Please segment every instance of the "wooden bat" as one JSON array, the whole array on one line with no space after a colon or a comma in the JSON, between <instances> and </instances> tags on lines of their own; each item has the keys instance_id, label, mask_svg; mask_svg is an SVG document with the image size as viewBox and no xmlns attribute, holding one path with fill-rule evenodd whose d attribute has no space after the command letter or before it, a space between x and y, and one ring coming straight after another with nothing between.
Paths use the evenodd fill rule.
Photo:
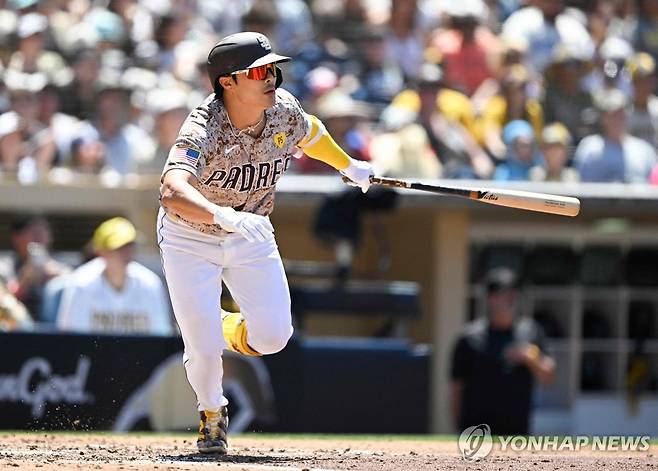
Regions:
<instances>
[{"instance_id":1,"label":"wooden bat","mask_svg":"<svg viewBox=\"0 0 658 471\"><path fill-rule=\"evenodd\" d=\"M410 182L398 179L378 177L371 177L371 184L425 191L443 195L447 195L460 197L495 205L567 216L577 216L580 209L580 202L578 198L541 193L504 189L467 188L456 186L440 186L425 184L417 182Z\"/></svg>"}]
</instances>

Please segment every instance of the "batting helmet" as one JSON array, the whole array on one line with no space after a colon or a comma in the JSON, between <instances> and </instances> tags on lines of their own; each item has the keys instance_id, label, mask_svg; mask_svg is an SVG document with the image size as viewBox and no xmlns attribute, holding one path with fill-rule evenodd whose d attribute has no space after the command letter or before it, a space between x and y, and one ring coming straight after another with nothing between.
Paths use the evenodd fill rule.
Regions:
<instances>
[{"instance_id":1,"label":"batting helmet","mask_svg":"<svg viewBox=\"0 0 658 471\"><path fill-rule=\"evenodd\" d=\"M217 95L222 96L223 88L218 82L218 78L238 71L271 63L291 61L290 57L279 55L273 52L268 38L262 34L254 32L241 32L226 37L219 41L210 51L207 62L207 69L210 81ZM275 85L278 88L282 82L282 71L277 67L277 75Z\"/></svg>"}]
</instances>

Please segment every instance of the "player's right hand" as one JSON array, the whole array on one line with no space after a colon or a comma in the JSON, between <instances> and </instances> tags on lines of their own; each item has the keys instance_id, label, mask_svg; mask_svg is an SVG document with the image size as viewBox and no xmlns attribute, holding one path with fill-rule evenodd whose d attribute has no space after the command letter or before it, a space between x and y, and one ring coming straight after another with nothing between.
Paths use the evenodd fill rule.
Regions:
<instances>
[{"instance_id":1,"label":"player's right hand","mask_svg":"<svg viewBox=\"0 0 658 471\"><path fill-rule=\"evenodd\" d=\"M371 184L370 179L374 174L372 165L368 162L350 158L350 164L346 169L340 170L340 173L349 179L348 185L360 187L363 193L366 193Z\"/></svg>"},{"instance_id":2,"label":"player's right hand","mask_svg":"<svg viewBox=\"0 0 658 471\"><path fill-rule=\"evenodd\" d=\"M224 229L229 232L237 232L250 242L263 242L273 237L274 229L268 217L246 212L236 211L232 208L228 207L218 207L214 213L214 222Z\"/></svg>"}]
</instances>

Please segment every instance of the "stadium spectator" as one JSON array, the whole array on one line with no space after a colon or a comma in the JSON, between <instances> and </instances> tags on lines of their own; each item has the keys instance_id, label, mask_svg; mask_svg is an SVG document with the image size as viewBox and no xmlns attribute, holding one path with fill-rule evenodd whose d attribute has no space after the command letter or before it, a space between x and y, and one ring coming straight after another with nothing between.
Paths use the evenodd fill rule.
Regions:
<instances>
[{"instance_id":1,"label":"stadium spectator","mask_svg":"<svg viewBox=\"0 0 658 471\"><path fill-rule=\"evenodd\" d=\"M306 2L302 0L272 0L279 19L278 25L276 27L276 49L287 55L297 55L307 44L313 40L314 34L314 27L311 12Z\"/></svg>"},{"instance_id":2,"label":"stadium spectator","mask_svg":"<svg viewBox=\"0 0 658 471\"><path fill-rule=\"evenodd\" d=\"M503 140L508 151L504 161L497 166L493 176L493 180L512 181L521 181L528 180L530 169L534 166L538 164L539 157L536 149L534 132L531 125L527 121L516 120L507 124L503 130Z\"/></svg>"},{"instance_id":3,"label":"stadium spectator","mask_svg":"<svg viewBox=\"0 0 658 471\"><path fill-rule=\"evenodd\" d=\"M166 140L155 121L167 121L182 112L180 108L166 112L148 107L146 98L153 89L182 90L189 104L201 100L188 90L209 88L202 51L218 37L243 29L269 30L280 48L295 56L295 62L285 68L287 86L312 108L319 97L334 87L382 112L404 88L412 88L424 62L443 63L444 85L472 97L465 110L481 118L475 126L465 127L495 160L503 159L507 151L500 135L505 124L518 118L530 122L539 141L544 120L564 123L577 143L596 129L590 94L601 89L620 88L636 101L628 122L629 134L636 134L656 145L656 135L650 128L652 91L643 105L643 90L649 90L651 78L641 68L634 74L622 66L634 50L656 55L654 1L645 0L595 0L584 2L557 0L465 0L445 2L398 0L383 2L356 0L235 0L227 7L224 2L107 0L103 2L46 2L23 0L7 3L0 11L0 116L18 106L25 111L39 110L37 118L9 115L0 118L0 164L5 176L30 184L47 174L57 179L62 172L47 173L53 165L79 169L86 173L108 172L114 180L136 171L150 173L149 164L158 162L155 138ZM130 69L140 69L156 78L126 82ZM371 132L390 134L391 129L371 121ZM452 158L431 140L435 153L443 160ZM472 171L481 178L488 174L471 162ZM445 175L454 175L449 166L444 166ZM69 116L81 120L80 130ZM36 83L45 75L47 86ZM18 103L9 104L14 94Z\"/></svg>"},{"instance_id":4,"label":"stadium spectator","mask_svg":"<svg viewBox=\"0 0 658 471\"><path fill-rule=\"evenodd\" d=\"M334 2L327 2L323 0L313 0L310 2L311 8L311 12L317 24L317 32L320 38L324 41L329 39L349 42L354 38L354 34L359 32L361 28L367 29L377 22L373 22L365 3L359 0L345 0Z\"/></svg>"},{"instance_id":5,"label":"stadium spectator","mask_svg":"<svg viewBox=\"0 0 658 471\"><path fill-rule=\"evenodd\" d=\"M101 58L98 51L91 49L82 48L75 52L72 59L73 78L70 84L63 87L61 91L62 101L62 112L66 114L71 115L83 120L87 120L92 119L94 111L94 103L96 92L97 81L99 77L101 64Z\"/></svg>"},{"instance_id":6,"label":"stadium spectator","mask_svg":"<svg viewBox=\"0 0 658 471\"><path fill-rule=\"evenodd\" d=\"M594 101L601 114L601 121L602 133L589 136L583 139L578 146L575 155L575 166L579 171L582 181L595 182L609 182L646 183L653 168L656 164L656 154L654 148L645 141L628 134L626 128L626 107L628 103L628 99L622 91L615 89L595 94Z\"/></svg>"},{"instance_id":7,"label":"stadium spectator","mask_svg":"<svg viewBox=\"0 0 658 471\"><path fill-rule=\"evenodd\" d=\"M23 157L23 145L24 141L23 137L25 128L25 122L15 111L9 111L0 115L0 168L5 176L15 176L18 169L19 163Z\"/></svg>"},{"instance_id":8,"label":"stadium spectator","mask_svg":"<svg viewBox=\"0 0 658 471\"><path fill-rule=\"evenodd\" d=\"M460 431L470 426L484 423L489 425L494 435L528 435L529 423L534 382L549 384L555 380L555 362L545 351L543 330L531 319L518 314L518 296L516 275L508 267L499 267L488 271L485 281L487 294L487 315L466 325L456 343L453 351L451 373L451 401L455 427Z\"/></svg>"},{"instance_id":9,"label":"stadium spectator","mask_svg":"<svg viewBox=\"0 0 658 471\"><path fill-rule=\"evenodd\" d=\"M626 67L631 76L633 88L633 98L628 117L628 133L650 143L654 148L658 146L658 97L654 94L656 89L656 65L654 59L648 53L638 53L628 59Z\"/></svg>"},{"instance_id":10,"label":"stadium spectator","mask_svg":"<svg viewBox=\"0 0 658 471\"><path fill-rule=\"evenodd\" d=\"M383 107L389 104L396 94L402 90L405 84L403 73L396 59L386 56L385 31L377 26L366 26L359 34L357 41L359 45L360 56L358 56L359 64L356 72L359 82L359 86L353 94L355 99L375 103Z\"/></svg>"},{"instance_id":11,"label":"stadium spectator","mask_svg":"<svg viewBox=\"0 0 658 471\"><path fill-rule=\"evenodd\" d=\"M250 8L242 18L242 30L259 32L267 36L272 38L273 47L279 50L277 42L278 37L274 32L280 24L280 18L272 0L254 0Z\"/></svg>"},{"instance_id":12,"label":"stadium spectator","mask_svg":"<svg viewBox=\"0 0 658 471\"><path fill-rule=\"evenodd\" d=\"M155 141L156 149L152 159L139 162L138 172L142 174L160 174L170 150L178 136L178 132L189 111L186 93L177 89L157 89L150 92L147 99L147 108L153 116L153 137Z\"/></svg>"},{"instance_id":13,"label":"stadium spectator","mask_svg":"<svg viewBox=\"0 0 658 471\"><path fill-rule=\"evenodd\" d=\"M70 79L70 71L67 67L61 55L55 52L44 49L44 34L48 27L48 18L38 13L30 13L19 17L16 30L19 41L17 50L11 55L7 68L26 73L42 73L52 82L61 84Z\"/></svg>"},{"instance_id":14,"label":"stadium spectator","mask_svg":"<svg viewBox=\"0 0 658 471\"><path fill-rule=\"evenodd\" d=\"M608 37L617 37L632 43L635 37L637 26L637 0L592 0L583 5L584 10L587 15L587 27L597 50Z\"/></svg>"},{"instance_id":15,"label":"stadium spectator","mask_svg":"<svg viewBox=\"0 0 658 471\"><path fill-rule=\"evenodd\" d=\"M567 128L561 123L552 123L544 128L542 133L541 146L543 159L539 165L535 165L531 168L528 176L531 181L539 181L576 182L580 179L577 171L573 168L568 166L570 158L570 147L572 143L572 138Z\"/></svg>"},{"instance_id":16,"label":"stadium spectator","mask_svg":"<svg viewBox=\"0 0 658 471\"><path fill-rule=\"evenodd\" d=\"M155 147L152 140L145 130L129 122L129 98L128 91L121 86L117 79L110 78L107 82L99 84L99 90L96 99L96 114L93 122L83 124L79 137L89 142L101 142L105 148L105 161L107 168L121 175L135 172L139 162L152 160Z\"/></svg>"},{"instance_id":17,"label":"stadium spectator","mask_svg":"<svg viewBox=\"0 0 658 471\"><path fill-rule=\"evenodd\" d=\"M487 102L493 97L501 93L501 84L509 72L510 68L516 65L523 65L526 61L526 45L521 41L516 41L502 40L497 54L489 57L491 72L492 70L492 77L485 80L482 83L471 97L471 101L477 115L481 114Z\"/></svg>"},{"instance_id":18,"label":"stadium spectator","mask_svg":"<svg viewBox=\"0 0 658 471\"><path fill-rule=\"evenodd\" d=\"M28 311L22 303L9 291L1 277L0 278L0 332L5 332L19 330L28 330L33 326L33 322Z\"/></svg>"},{"instance_id":19,"label":"stadium spectator","mask_svg":"<svg viewBox=\"0 0 658 471\"><path fill-rule=\"evenodd\" d=\"M135 49L140 43L148 41L153 35L154 27L154 22L153 17L142 2L134 0L108 0L107 5L108 10L120 17L126 35L123 50L128 53L133 53Z\"/></svg>"},{"instance_id":20,"label":"stadium spectator","mask_svg":"<svg viewBox=\"0 0 658 471\"><path fill-rule=\"evenodd\" d=\"M102 223L94 232L93 244L98 257L77 268L68 278L64 288L56 322L59 329L69 331L123 334L142 334L169 335L174 332L163 283L158 276L139 263L133 261L137 236L134 226L125 218L113 218Z\"/></svg>"},{"instance_id":21,"label":"stadium spectator","mask_svg":"<svg viewBox=\"0 0 658 471\"><path fill-rule=\"evenodd\" d=\"M372 155L372 162L377 174L397 178L440 178L442 170L441 163L431 147L429 138L424 128L418 123L412 121L403 123L397 123L400 127L393 127L386 132L381 132L376 135L371 143L370 148ZM405 112L400 110L394 110L398 113Z\"/></svg>"},{"instance_id":22,"label":"stadium spectator","mask_svg":"<svg viewBox=\"0 0 658 471\"><path fill-rule=\"evenodd\" d=\"M623 39L615 37L608 37L599 48L594 62L595 66L583 81L583 85L589 92L593 94L603 90L620 89L625 93L630 96L632 91L630 79L624 70L624 66L627 59L633 55L634 51L632 45Z\"/></svg>"},{"instance_id":23,"label":"stadium spectator","mask_svg":"<svg viewBox=\"0 0 658 471\"><path fill-rule=\"evenodd\" d=\"M414 90L406 90L398 95L393 101L382 113L380 119L383 126L383 131L374 136L370 146L370 150L373 165L377 174L401 178L439 178L443 172L440 161L431 145L427 130L419 123L420 98ZM436 108L433 102L430 109Z\"/></svg>"},{"instance_id":24,"label":"stadium spectator","mask_svg":"<svg viewBox=\"0 0 658 471\"><path fill-rule=\"evenodd\" d=\"M105 8L100 4L95 4L84 16L82 23L88 28L87 34L92 34L94 38L95 42L94 46L98 49L103 52L115 50L120 51L127 46L127 37L123 22L120 16L113 12Z\"/></svg>"},{"instance_id":25,"label":"stadium spectator","mask_svg":"<svg viewBox=\"0 0 658 471\"><path fill-rule=\"evenodd\" d=\"M157 26L155 30L155 40L158 46L157 68L159 72L173 72L177 59L177 57L180 53L180 45L185 39L188 32L188 20L184 17L180 17L170 13L160 18Z\"/></svg>"},{"instance_id":26,"label":"stadium spectator","mask_svg":"<svg viewBox=\"0 0 658 471\"><path fill-rule=\"evenodd\" d=\"M511 67L501 83L501 93L491 98L485 105L481 118L482 140L488 152L496 159L502 159L507 152L507 148L502 139L502 129L508 123L515 120L523 120L529 122L532 126L536 135L540 134L544 124L543 111L539 101L529 97L527 88L530 82L530 74L524 66L518 64Z\"/></svg>"},{"instance_id":27,"label":"stadium spectator","mask_svg":"<svg viewBox=\"0 0 658 471\"><path fill-rule=\"evenodd\" d=\"M414 80L423 61L423 53L425 46L424 33L418 25L419 13L417 0L392 0L387 32L385 38L386 60L399 65L406 80Z\"/></svg>"},{"instance_id":28,"label":"stadium spectator","mask_svg":"<svg viewBox=\"0 0 658 471\"><path fill-rule=\"evenodd\" d=\"M40 106L38 116L38 121L53 139L55 146L55 155L53 159L53 165L60 165L64 163L70 162L71 154L71 145L80 125L80 121L76 118L61 112L61 98L56 87L52 84L47 84L41 91L38 97Z\"/></svg>"},{"instance_id":29,"label":"stadium spectator","mask_svg":"<svg viewBox=\"0 0 658 471\"><path fill-rule=\"evenodd\" d=\"M71 145L71 158L67 166L71 170L78 174L89 175L96 175L102 172L106 167L106 146L99 140L95 134L86 134L74 139Z\"/></svg>"},{"instance_id":30,"label":"stadium spectator","mask_svg":"<svg viewBox=\"0 0 658 471\"><path fill-rule=\"evenodd\" d=\"M14 296L25 305L34 320L41 320L40 309L44 286L51 279L70 271L70 267L55 260L50 254L50 250L53 240L49 224L45 218L38 216L30 215L16 219L11 223L10 232L12 251L10 263L3 265L6 272L0 274L0 278L7 280L7 287Z\"/></svg>"},{"instance_id":31,"label":"stadium spectator","mask_svg":"<svg viewBox=\"0 0 658 471\"><path fill-rule=\"evenodd\" d=\"M637 27L634 39L634 44L637 49L648 53L656 60L658 60L658 2L651 0L637 0Z\"/></svg>"},{"instance_id":32,"label":"stadium spectator","mask_svg":"<svg viewBox=\"0 0 658 471\"><path fill-rule=\"evenodd\" d=\"M370 141L370 134L363 124L371 121L372 111L370 106L362 102L353 99L339 89L334 89L318 99L315 108L315 112L322 121L333 139L351 156L360 160L369 160L368 146ZM303 173L326 173L334 169L317 160L303 157L294 163L296 171Z\"/></svg>"},{"instance_id":33,"label":"stadium spectator","mask_svg":"<svg viewBox=\"0 0 658 471\"><path fill-rule=\"evenodd\" d=\"M0 146L0 163L5 171L13 175L17 175L19 181L23 183L32 183L42 176L50 169L56 154L56 149L51 132L38 121L40 108L39 99L39 93L46 85L46 76L40 73L28 74L9 69L4 75L5 83L9 92L11 106L11 110L1 116L2 126Z\"/></svg>"},{"instance_id":34,"label":"stadium spectator","mask_svg":"<svg viewBox=\"0 0 658 471\"><path fill-rule=\"evenodd\" d=\"M433 150L440 160L443 167L443 176L449 178L489 178L494 170L490 159L479 146L473 136L476 131L475 113L467 96L445 86L442 68L436 64L426 63L421 67L416 84L419 103L417 111L419 124L425 129Z\"/></svg>"},{"instance_id":35,"label":"stadium spectator","mask_svg":"<svg viewBox=\"0 0 658 471\"><path fill-rule=\"evenodd\" d=\"M536 0L533 5L522 8L511 15L504 23L502 33L503 38L510 40L519 40L524 42L528 49L528 58L535 72L541 73L550 62L555 47L561 43L572 44L574 48L584 50L592 48L592 41L583 23L570 11L565 9L565 0Z\"/></svg>"},{"instance_id":36,"label":"stadium spectator","mask_svg":"<svg viewBox=\"0 0 658 471\"><path fill-rule=\"evenodd\" d=\"M498 54L499 40L487 27L482 24L486 17L487 7L482 0L465 0L457 2L448 2L444 8L444 12L449 18L449 28L437 31L429 43L438 50L442 57L442 65L445 70L445 82L447 86L461 92L468 96L473 95L478 88L484 81L492 76L490 66L491 58Z\"/></svg>"},{"instance_id":37,"label":"stadium spectator","mask_svg":"<svg viewBox=\"0 0 658 471\"><path fill-rule=\"evenodd\" d=\"M574 50L569 44L560 44L555 51L551 62L545 71L546 91L542 104L546 122L560 122L573 132L576 143L584 137L593 133L596 122L596 113L590 93L583 88L581 83L590 68L592 59L591 51Z\"/></svg>"}]
</instances>

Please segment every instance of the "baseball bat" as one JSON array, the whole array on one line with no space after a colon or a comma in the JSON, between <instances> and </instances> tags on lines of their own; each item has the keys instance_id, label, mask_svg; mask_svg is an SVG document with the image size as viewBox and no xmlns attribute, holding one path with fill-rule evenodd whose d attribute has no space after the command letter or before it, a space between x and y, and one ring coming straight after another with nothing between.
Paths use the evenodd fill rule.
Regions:
<instances>
[{"instance_id":1,"label":"baseball bat","mask_svg":"<svg viewBox=\"0 0 658 471\"><path fill-rule=\"evenodd\" d=\"M456 196L495 205L513 208L528 210L572 217L578 215L580 208L580 202L577 198L557 195L515 190L501 189L470 188L455 186L439 186L407 181L398 179L378 177L371 177L371 184L425 191L443 195Z\"/></svg>"}]
</instances>

